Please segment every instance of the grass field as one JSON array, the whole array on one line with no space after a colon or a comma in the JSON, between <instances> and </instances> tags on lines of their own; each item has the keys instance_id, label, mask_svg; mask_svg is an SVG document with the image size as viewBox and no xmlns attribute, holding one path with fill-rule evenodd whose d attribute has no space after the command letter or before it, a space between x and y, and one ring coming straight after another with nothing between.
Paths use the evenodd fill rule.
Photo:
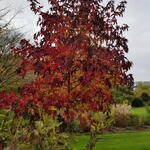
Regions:
<instances>
[{"instance_id":1,"label":"grass field","mask_svg":"<svg viewBox=\"0 0 150 150\"><path fill-rule=\"evenodd\" d=\"M148 113L147 112L146 107L141 107L139 108L132 108L131 111L133 114L140 116L147 116Z\"/></svg>"},{"instance_id":2,"label":"grass field","mask_svg":"<svg viewBox=\"0 0 150 150\"><path fill-rule=\"evenodd\" d=\"M94 150L150 150L150 131L144 131L142 132L136 132L124 133L110 134L100 135L98 136L98 140L96 146ZM84 149L89 137L86 135L80 135L78 136L74 136L72 137L76 139L74 141L71 145L77 149L78 150L83 150L83 147Z\"/></svg>"}]
</instances>

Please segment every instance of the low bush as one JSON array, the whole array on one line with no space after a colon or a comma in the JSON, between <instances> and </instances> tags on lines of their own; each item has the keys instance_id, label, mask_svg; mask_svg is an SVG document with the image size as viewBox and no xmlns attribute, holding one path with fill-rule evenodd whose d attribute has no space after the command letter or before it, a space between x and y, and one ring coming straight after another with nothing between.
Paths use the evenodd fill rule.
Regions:
<instances>
[{"instance_id":1,"label":"low bush","mask_svg":"<svg viewBox=\"0 0 150 150\"><path fill-rule=\"evenodd\" d=\"M146 109L149 116L150 114L150 106L146 106Z\"/></svg>"},{"instance_id":2,"label":"low bush","mask_svg":"<svg viewBox=\"0 0 150 150\"><path fill-rule=\"evenodd\" d=\"M29 119L25 119L22 117L15 118L17 117L15 117L13 112L9 111L1 111L0 114L0 145L1 149L19 150L24 149L43 150L49 150L47 149L56 150L69 150L69 136L63 133L60 133L59 130L60 123L53 119L48 115L46 114L42 114L41 118L39 120L33 121L32 120L32 124Z\"/></svg>"},{"instance_id":3,"label":"low bush","mask_svg":"<svg viewBox=\"0 0 150 150\"><path fill-rule=\"evenodd\" d=\"M138 97L134 98L134 100L132 102L132 107L143 107L144 105L144 104L141 98L139 97Z\"/></svg>"},{"instance_id":4,"label":"low bush","mask_svg":"<svg viewBox=\"0 0 150 150\"><path fill-rule=\"evenodd\" d=\"M150 115L146 116L144 121L144 125L150 125Z\"/></svg>"},{"instance_id":5,"label":"low bush","mask_svg":"<svg viewBox=\"0 0 150 150\"><path fill-rule=\"evenodd\" d=\"M140 113L136 114L132 114L130 115L129 124L131 126L139 126L146 125L150 125L150 106L147 105L147 106L142 109L146 109L147 113L145 113L141 115Z\"/></svg>"},{"instance_id":6,"label":"low bush","mask_svg":"<svg viewBox=\"0 0 150 150\"><path fill-rule=\"evenodd\" d=\"M145 124L145 116L140 116L133 114L130 115L128 126L129 125L130 126L139 127Z\"/></svg>"},{"instance_id":7,"label":"low bush","mask_svg":"<svg viewBox=\"0 0 150 150\"><path fill-rule=\"evenodd\" d=\"M73 132L79 132L77 133L81 132L81 129L79 127L79 121L76 119L75 118L72 122L67 124L66 132L72 133Z\"/></svg>"},{"instance_id":8,"label":"low bush","mask_svg":"<svg viewBox=\"0 0 150 150\"><path fill-rule=\"evenodd\" d=\"M129 124L128 122L129 126L137 126L135 125L139 124L139 116L137 115L131 114L129 120Z\"/></svg>"},{"instance_id":9,"label":"low bush","mask_svg":"<svg viewBox=\"0 0 150 150\"><path fill-rule=\"evenodd\" d=\"M150 125L150 106L147 105L146 108L148 114L145 118L145 123L144 121L145 125Z\"/></svg>"}]
</instances>

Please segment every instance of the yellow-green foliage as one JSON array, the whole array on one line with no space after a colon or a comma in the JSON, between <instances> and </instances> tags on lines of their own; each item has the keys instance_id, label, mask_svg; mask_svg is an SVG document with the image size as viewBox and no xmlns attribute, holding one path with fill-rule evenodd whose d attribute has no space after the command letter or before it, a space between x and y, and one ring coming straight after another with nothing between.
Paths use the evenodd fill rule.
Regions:
<instances>
[{"instance_id":1,"label":"yellow-green foliage","mask_svg":"<svg viewBox=\"0 0 150 150\"><path fill-rule=\"evenodd\" d=\"M15 150L63 150L67 150L69 149L68 145L69 141L69 136L66 135L68 134L60 133L59 131L59 127L60 123L53 119L48 115L44 113L42 113L41 118L37 120L31 120L31 118L15 117L13 112L7 111L1 111L0 114L0 146L4 148L4 150L10 149Z\"/></svg>"},{"instance_id":2,"label":"yellow-green foliage","mask_svg":"<svg viewBox=\"0 0 150 150\"><path fill-rule=\"evenodd\" d=\"M143 83L139 83L134 91L134 92L136 96L136 97L140 97L142 94L143 93L147 93L150 97L150 85L145 84Z\"/></svg>"}]
</instances>

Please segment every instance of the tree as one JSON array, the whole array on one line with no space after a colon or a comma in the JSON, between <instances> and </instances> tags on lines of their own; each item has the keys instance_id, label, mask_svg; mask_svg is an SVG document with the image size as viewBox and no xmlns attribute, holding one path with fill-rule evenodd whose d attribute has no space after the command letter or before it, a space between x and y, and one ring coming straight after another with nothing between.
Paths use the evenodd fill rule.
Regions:
<instances>
[{"instance_id":1,"label":"tree","mask_svg":"<svg viewBox=\"0 0 150 150\"><path fill-rule=\"evenodd\" d=\"M23 34L22 34L16 29L14 29L10 27L11 21L15 16L15 14L9 21L0 24L0 90L10 91L14 91L18 89L17 88L24 85L24 84L28 81L24 79L19 75L15 72L20 68L21 62L21 58L17 57L19 56L13 56L15 55L11 52L11 48L15 46L19 46L19 41L23 38ZM5 8L0 10L0 21L5 20L5 18L9 12L9 10Z\"/></svg>"},{"instance_id":2,"label":"tree","mask_svg":"<svg viewBox=\"0 0 150 150\"><path fill-rule=\"evenodd\" d=\"M23 81L21 77L18 74L17 76L16 70L20 67L21 63L21 59L18 57L13 56L13 55L10 51L12 46L18 45L16 44L18 43L19 45L19 39L21 39L20 33L12 33L14 32L8 29L4 31L3 32L0 36L0 89L3 90L10 89L16 87L17 87L17 83L19 84L18 87L21 85L19 81Z\"/></svg>"},{"instance_id":3,"label":"tree","mask_svg":"<svg viewBox=\"0 0 150 150\"><path fill-rule=\"evenodd\" d=\"M135 91L135 95L138 97L139 97L143 94L141 93L148 93L146 94L150 95L150 85L143 83L138 83L134 91Z\"/></svg>"},{"instance_id":4,"label":"tree","mask_svg":"<svg viewBox=\"0 0 150 150\"><path fill-rule=\"evenodd\" d=\"M131 103L134 97L134 93L133 88L127 86L124 86L120 87L113 87L112 90L112 94L113 100L117 103L124 103L126 101L130 103Z\"/></svg>"},{"instance_id":5,"label":"tree","mask_svg":"<svg viewBox=\"0 0 150 150\"><path fill-rule=\"evenodd\" d=\"M121 1L116 7L113 0L109 1L106 6L103 7L102 0L48 0L49 8L46 12L45 10L38 0L27 0L30 2L31 10L39 16L38 24L41 28L39 32L34 35L35 44L31 44L26 40L22 40L21 43L22 47L14 49L15 54L21 56L23 60L21 73L24 77L26 71L33 70L36 75L34 82L25 86L21 91L22 96L27 99L33 104L32 109L36 106L40 106L45 109L46 112L55 116L59 109L63 110L63 114L70 122L77 112L92 111L98 111L107 112L112 101L111 88L116 85L132 85L133 82L132 75L126 73L130 68L132 64L125 56L128 51L127 40L122 33L129 28L125 24L121 26L118 23L118 18L124 15L126 1Z\"/></svg>"}]
</instances>

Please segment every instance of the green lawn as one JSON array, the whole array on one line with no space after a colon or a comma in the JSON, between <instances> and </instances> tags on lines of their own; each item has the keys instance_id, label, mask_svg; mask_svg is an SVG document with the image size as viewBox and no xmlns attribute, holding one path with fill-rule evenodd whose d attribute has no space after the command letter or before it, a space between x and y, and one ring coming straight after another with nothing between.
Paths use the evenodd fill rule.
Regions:
<instances>
[{"instance_id":1,"label":"green lawn","mask_svg":"<svg viewBox=\"0 0 150 150\"><path fill-rule=\"evenodd\" d=\"M98 141L94 150L150 150L150 131L146 131L142 132L137 132L125 133L111 134L99 135L98 137ZM81 135L77 136L73 136L74 140L75 139L73 143L71 145L77 149L77 150L81 150L86 147L85 146L87 142L89 137L85 135Z\"/></svg>"},{"instance_id":2,"label":"green lawn","mask_svg":"<svg viewBox=\"0 0 150 150\"><path fill-rule=\"evenodd\" d=\"M147 116L148 113L147 112L146 107L141 107L139 108L132 108L131 111L133 114L140 116Z\"/></svg>"}]
</instances>

